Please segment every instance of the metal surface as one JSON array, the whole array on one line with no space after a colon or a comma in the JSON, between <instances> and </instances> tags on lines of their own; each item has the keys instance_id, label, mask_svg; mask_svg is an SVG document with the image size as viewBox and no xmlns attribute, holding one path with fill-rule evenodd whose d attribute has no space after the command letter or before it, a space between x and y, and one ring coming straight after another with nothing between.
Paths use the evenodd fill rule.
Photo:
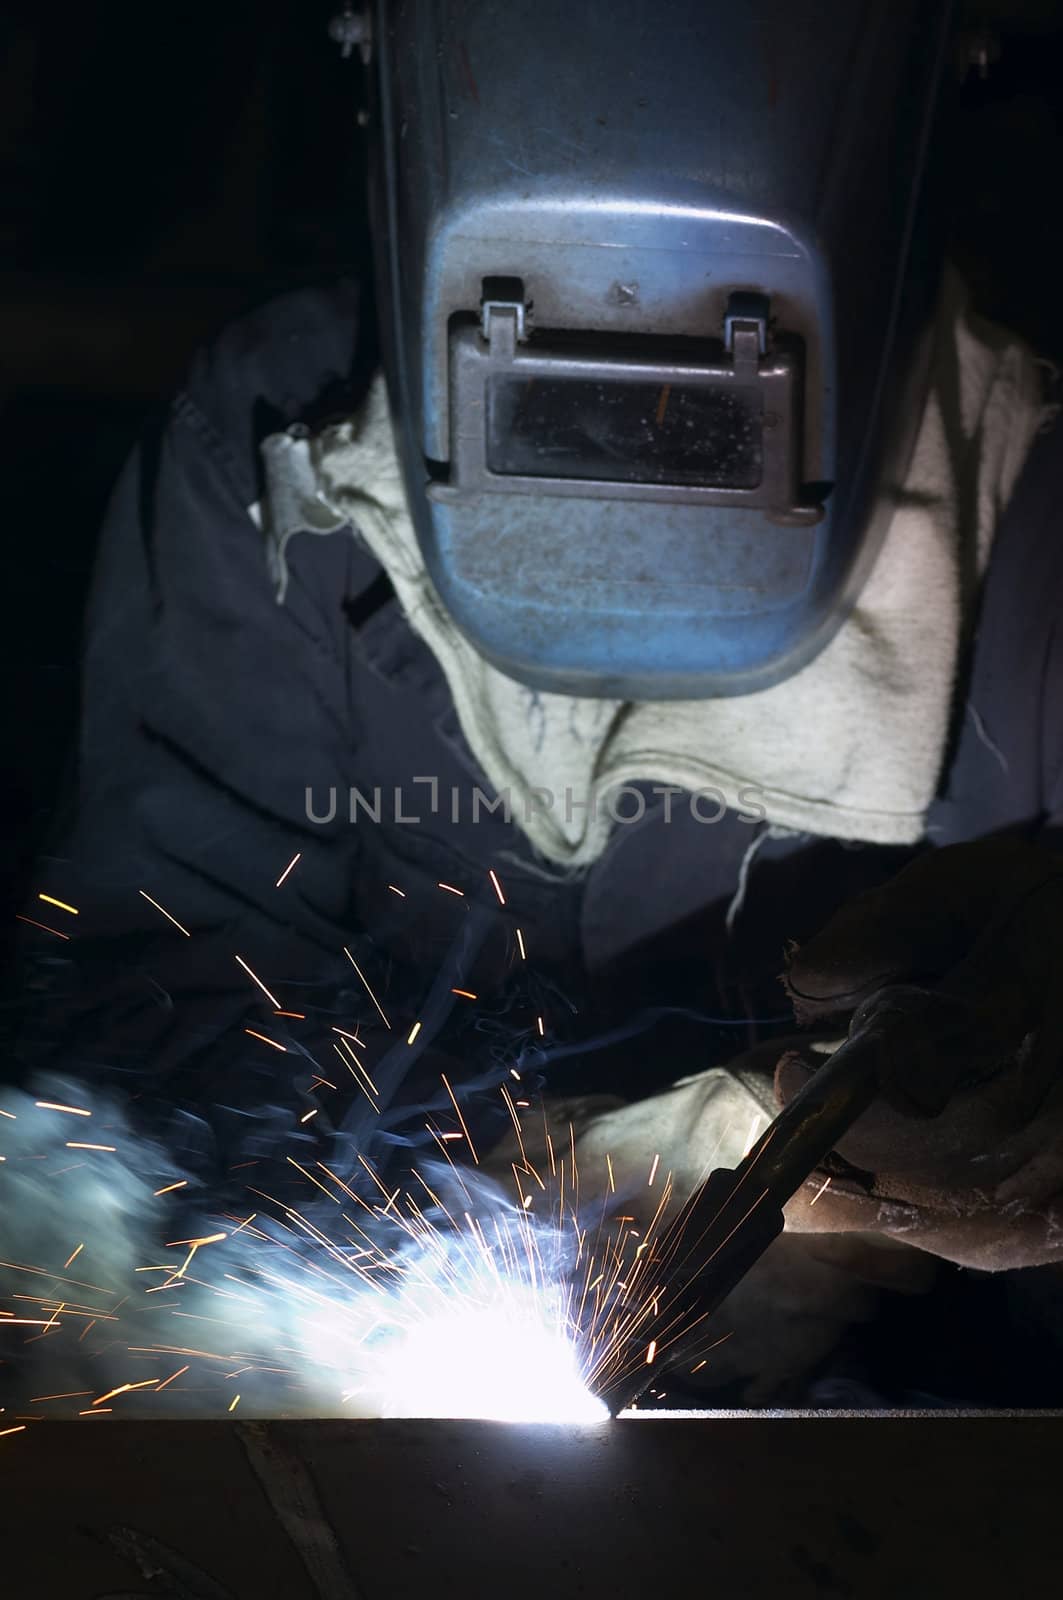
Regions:
<instances>
[{"instance_id":1,"label":"metal surface","mask_svg":"<svg viewBox=\"0 0 1063 1600\"><path fill-rule=\"evenodd\" d=\"M1056 1566L1058 1460L1063 1441L1063 1415L719 1414L696 1417L649 1416L583 1430L470 1423L142 1424L90 1419L82 1423L39 1423L0 1440L4 1488L0 1501L4 1593L80 1600L126 1600L151 1594L197 1600L405 1600L412 1596L565 1600L706 1594L724 1597L854 1597L875 1600L963 1595L965 1600L1053 1593Z\"/></svg>"}]
</instances>

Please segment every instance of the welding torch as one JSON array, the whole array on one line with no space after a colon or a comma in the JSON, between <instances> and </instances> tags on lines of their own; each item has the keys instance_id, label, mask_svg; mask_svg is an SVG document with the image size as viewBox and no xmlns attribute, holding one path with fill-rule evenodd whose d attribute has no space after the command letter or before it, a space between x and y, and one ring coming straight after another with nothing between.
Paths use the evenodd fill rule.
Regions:
<instances>
[{"instance_id":1,"label":"welding torch","mask_svg":"<svg viewBox=\"0 0 1063 1600\"><path fill-rule=\"evenodd\" d=\"M929 1044L919 1020L932 991L900 985L879 990L855 1012L847 1038L824 1061L769 1125L735 1169L714 1170L691 1198L676 1228L689 1268L677 1262L679 1285L660 1294L658 1311L649 1323L640 1322L637 1335L598 1391L614 1416L634 1404L650 1385L692 1352L694 1329L715 1311L784 1228L783 1208L880 1092L899 1056Z\"/></svg>"}]
</instances>

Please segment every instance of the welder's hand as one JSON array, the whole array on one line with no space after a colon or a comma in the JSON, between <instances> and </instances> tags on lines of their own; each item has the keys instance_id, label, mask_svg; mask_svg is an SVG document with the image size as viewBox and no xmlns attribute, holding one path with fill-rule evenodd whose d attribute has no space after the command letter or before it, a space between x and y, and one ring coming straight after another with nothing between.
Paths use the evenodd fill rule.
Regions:
<instances>
[{"instance_id":1,"label":"welder's hand","mask_svg":"<svg viewBox=\"0 0 1063 1600\"><path fill-rule=\"evenodd\" d=\"M1058 1048L1063 1020L1063 858L1024 842L990 840L945 848L923 855L883 887L852 900L812 939L791 953L786 980L799 1023L851 1015L866 999L889 985L917 986L927 991L911 1029L911 1054L892 1061L882 1093L901 1110L934 1115L942 1110L955 1088L987 1079L1009 1062L1029 1035L1038 1033Z\"/></svg>"},{"instance_id":2,"label":"welder's hand","mask_svg":"<svg viewBox=\"0 0 1063 1600\"><path fill-rule=\"evenodd\" d=\"M960 1218L977 1245L939 1251L978 1265L1013 1265L1029 1259L1053 1259L1060 1249L1048 1239L1063 1223L1053 1204L1063 1193L1063 859L1020 841L983 841L927 853L885 886L851 902L790 958L787 981L798 1019L823 1031L836 1021L839 1037L868 998L895 988L906 1010L885 1051L882 1096L839 1144L838 1153L855 1173L839 1175L810 1226L891 1227L888 1202L896 1200L895 1229L910 1236ZM785 1104L816 1067L815 1053L789 1052L776 1069L776 1098ZM862 1211L844 1199L861 1185L883 1205ZM1018 1241L1025 1217L1038 1237L1023 1256ZM1009 1228L1021 1259L1008 1259L1005 1235Z\"/></svg>"}]
</instances>

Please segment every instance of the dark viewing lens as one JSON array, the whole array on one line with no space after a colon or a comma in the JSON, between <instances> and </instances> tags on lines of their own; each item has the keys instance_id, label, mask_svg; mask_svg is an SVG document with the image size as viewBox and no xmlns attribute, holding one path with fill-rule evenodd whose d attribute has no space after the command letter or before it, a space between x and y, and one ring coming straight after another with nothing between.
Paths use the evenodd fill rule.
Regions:
<instances>
[{"instance_id":1,"label":"dark viewing lens","mask_svg":"<svg viewBox=\"0 0 1063 1600\"><path fill-rule=\"evenodd\" d=\"M605 480L623 483L694 485L740 489L756 489L762 478L762 398L757 388L728 385L717 387L564 377L550 378L508 375L491 378L488 391L487 466L494 474Z\"/></svg>"}]
</instances>

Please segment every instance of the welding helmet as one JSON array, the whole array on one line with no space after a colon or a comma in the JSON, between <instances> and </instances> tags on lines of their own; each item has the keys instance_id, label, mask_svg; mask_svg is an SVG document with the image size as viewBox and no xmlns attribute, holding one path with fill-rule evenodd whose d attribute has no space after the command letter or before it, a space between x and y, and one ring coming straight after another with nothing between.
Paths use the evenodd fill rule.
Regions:
<instances>
[{"instance_id":1,"label":"welding helmet","mask_svg":"<svg viewBox=\"0 0 1063 1600\"><path fill-rule=\"evenodd\" d=\"M842 624L878 550L920 417L929 325L938 273L926 166L950 26L949 5L922 0L761 0L750 6L706 0L379 0L372 18L373 215L384 359L412 515L427 568L455 623L483 656L514 680L550 692L645 700L736 695L770 686L808 663Z\"/></svg>"}]
</instances>

